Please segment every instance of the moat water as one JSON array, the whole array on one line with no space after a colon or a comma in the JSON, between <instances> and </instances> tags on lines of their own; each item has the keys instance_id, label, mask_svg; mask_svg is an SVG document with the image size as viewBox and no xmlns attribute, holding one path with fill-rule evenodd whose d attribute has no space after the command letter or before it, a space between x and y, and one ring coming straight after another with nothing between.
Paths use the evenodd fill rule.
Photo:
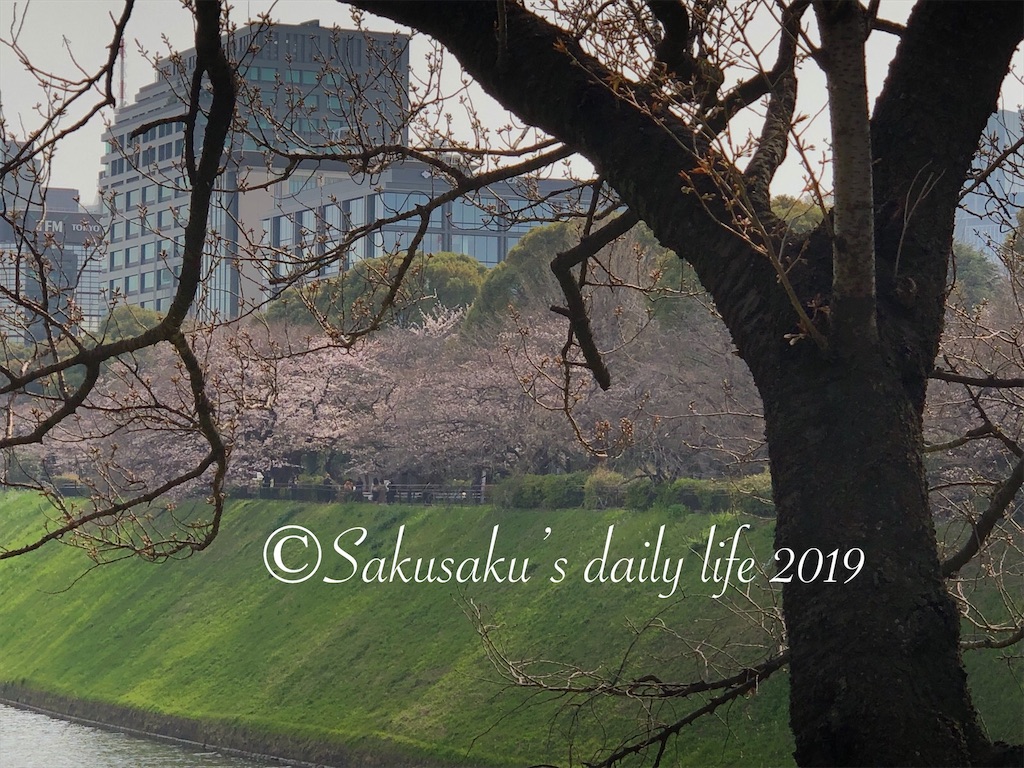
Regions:
<instances>
[{"instance_id":1,"label":"moat water","mask_svg":"<svg viewBox=\"0 0 1024 768\"><path fill-rule=\"evenodd\" d=\"M288 762L262 762L224 755L202 747L158 741L53 718L42 714L0 705L0 765L4 768L268 768L272 766L287 766Z\"/></svg>"}]
</instances>

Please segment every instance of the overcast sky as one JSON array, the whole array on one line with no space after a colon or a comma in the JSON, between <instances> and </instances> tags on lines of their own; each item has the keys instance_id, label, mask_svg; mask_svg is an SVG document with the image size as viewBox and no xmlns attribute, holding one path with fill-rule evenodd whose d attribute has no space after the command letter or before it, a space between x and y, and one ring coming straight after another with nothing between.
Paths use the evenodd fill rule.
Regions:
<instances>
[{"instance_id":1,"label":"overcast sky","mask_svg":"<svg viewBox=\"0 0 1024 768\"><path fill-rule=\"evenodd\" d=\"M76 65L94 72L106 58L113 26L112 14L119 14L124 4L119 0L0 0L0 37L9 42L17 31L21 48L38 65L65 76L74 76ZM152 69L139 52L140 47L152 54L169 50L163 36L177 50L193 47L193 27L190 13L182 8L179 0L137 0L136 9L127 31L125 90L130 102L140 87L153 80ZM54 164L52 185L79 188L84 202L93 198L100 166L102 121L95 121L64 145ZM0 47L0 105L6 118L8 131L21 136L40 121L33 107L41 101L42 93L7 45ZM276 20L292 24L318 18L322 25L350 26L349 8L331 0L282 0L274 4L265 0L235 0L233 16L240 23L268 10ZM869 41L869 78L873 97L880 87L896 41L892 36L875 33ZM801 110L814 115L824 103L824 82L819 72L811 70L803 75L800 85ZM795 162L790 162L777 179L775 192L800 193L803 172ZM827 149L827 120L817 120L810 133L819 155ZM883 5L883 16L903 21L912 4L902 0ZM1019 109L1024 96L1018 83L1006 88L1002 109ZM491 110L496 125L507 121L497 107ZM372 28L390 30L397 28L389 22L379 21ZM1024 62L1018 50L1017 71L1024 71ZM414 48L412 60L416 67L417 52ZM11 28L16 18L21 28Z\"/></svg>"}]
</instances>

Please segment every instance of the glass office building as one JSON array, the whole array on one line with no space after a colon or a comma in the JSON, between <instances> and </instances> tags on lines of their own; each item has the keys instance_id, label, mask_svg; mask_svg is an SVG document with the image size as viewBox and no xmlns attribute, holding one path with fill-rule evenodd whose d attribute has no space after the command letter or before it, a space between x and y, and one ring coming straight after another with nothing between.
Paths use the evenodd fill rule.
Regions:
<instances>
[{"instance_id":1,"label":"glass office building","mask_svg":"<svg viewBox=\"0 0 1024 768\"><path fill-rule=\"evenodd\" d=\"M262 221L275 209L275 176L288 162L279 153L292 151L330 154L361 143L406 143L405 115L408 84L408 37L324 28L316 20L297 25L249 26L238 30L226 41L239 75L238 116L227 153L226 168L215 192L204 256L202 292L197 303L196 315L208 319L234 319L249 305L258 305L266 293L265 279L254 260L246 257ZM157 64L155 81L141 89L133 103L118 109L105 137L105 151L99 184L109 245L100 286L101 299L109 306L123 302L162 312L170 307L181 266L190 189L183 168L186 134L182 117L195 65L195 50ZM196 126L196 147L201 146L204 121L201 113Z\"/></svg>"},{"instance_id":2,"label":"glass office building","mask_svg":"<svg viewBox=\"0 0 1024 768\"><path fill-rule=\"evenodd\" d=\"M423 221L415 208L452 190L450 184L426 164L416 161L397 163L372 176L354 173L326 179L314 173L301 178L298 190L278 201L273 213L262 221L265 261L275 261L276 275L285 278L316 259L324 264L314 276L329 276L345 270L357 261L406 251ZM422 253L453 252L471 255L489 268L501 262L527 231L545 221L551 221L573 206L569 195L561 193L567 182L536 180L529 195L513 183L497 183L470 195L451 200L428 213L426 231L418 247ZM381 224L342 251L338 248L355 232L375 222Z\"/></svg>"}]
</instances>

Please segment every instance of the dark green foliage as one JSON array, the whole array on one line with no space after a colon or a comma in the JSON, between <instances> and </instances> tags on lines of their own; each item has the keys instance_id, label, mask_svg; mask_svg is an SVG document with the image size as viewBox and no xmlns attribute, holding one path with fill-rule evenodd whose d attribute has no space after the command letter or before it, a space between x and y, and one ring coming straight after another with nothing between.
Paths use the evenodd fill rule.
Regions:
<instances>
[{"instance_id":1,"label":"dark green foliage","mask_svg":"<svg viewBox=\"0 0 1024 768\"><path fill-rule=\"evenodd\" d=\"M428 257L422 271L422 292L426 298L419 305L423 314L438 305L451 309L464 309L470 307L476 300L488 273L487 268L476 259L464 254L444 252L434 254Z\"/></svg>"},{"instance_id":2,"label":"dark green foliage","mask_svg":"<svg viewBox=\"0 0 1024 768\"><path fill-rule=\"evenodd\" d=\"M108 342L134 337L159 324L163 316L158 312L131 305L119 305L113 309L104 322L102 330L102 337Z\"/></svg>"},{"instance_id":3,"label":"dark green foliage","mask_svg":"<svg viewBox=\"0 0 1024 768\"><path fill-rule=\"evenodd\" d=\"M653 505L657 495L655 486L652 480L646 477L638 477L627 481L625 486L624 503L627 508L634 510L647 510Z\"/></svg>"},{"instance_id":4,"label":"dark green foliage","mask_svg":"<svg viewBox=\"0 0 1024 768\"><path fill-rule=\"evenodd\" d=\"M503 509L536 509L540 507L543 496L539 481L541 476L533 475L518 475L505 478L495 483L490 490L491 499L496 506Z\"/></svg>"},{"instance_id":5,"label":"dark green foliage","mask_svg":"<svg viewBox=\"0 0 1024 768\"><path fill-rule=\"evenodd\" d=\"M787 224L791 232L798 235L812 231L822 222L823 216L820 206L810 198L797 198L787 195L780 195L772 199L771 205L773 213Z\"/></svg>"},{"instance_id":6,"label":"dark green foliage","mask_svg":"<svg viewBox=\"0 0 1024 768\"><path fill-rule=\"evenodd\" d=\"M584 501L584 489L587 478L587 472L572 473L542 476L543 506L549 509L563 509L580 507Z\"/></svg>"},{"instance_id":7,"label":"dark green foliage","mask_svg":"<svg viewBox=\"0 0 1024 768\"><path fill-rule=\"evenodd\" d=\"M656 503L660 507L670 508L675 504L692 511L707 514L726 512L739 512L768 518L775 514L771 498L770 478L766 472L737 480L719 480L682 478L664 484L658 489Z\"/></svg>"},{"instance_id":8,"label":"dark green foliage","mask_svg":"<svg viewBox=\"0 0 1024 768\"><path fill-rule=\"evenodd\" d=\"M974 308L983 301L994 296L1001 282L999 271L995 264L976 248L961 242L955 242L953 246L950 279L958 290L967 308Z\"/></svg>"},{"instance_id":9,"label":"dark green foliage","mask_svg":"<svg viewBox=\"0 0 1024 768\"><path fill-rule=\"evenodd\" d=\"M712 481L689 478L681 478L662 485L658 493L658 504L666 506L674 504L679 504L692 511L709 512L723 511L728 505L728 495L721 489L716 487Z\"/></svg>"},{"instance_id":10,"label":"dark green foliage","mask_svg":"<svg viewBox=\"0 0 1024 768\"><path fill-rule=\"evenodd\" d=\"M555 301L562 301L556 280L550 269L550 263L557 253L569 249L576 241L575 229L569 223L557 223L533 229L509 252L507 258L488 273L480 289L479 297L466 317L466 328L487 328L501 323L508 317L508 306L522 307L529 302L537 302L546 306Z\"/></svg>"},{"instance_id":11,"label":"dark green foliage","mask_svg":"<svg viewBox=\"0 0 1024 768\"><path fill-rule=\"evenodd\" d=\"M397 255L360 261L342 275L286 290L267 310L268 319L295 325L312 325L322 320L335 327L355 327L366 323L379 313L388 294L390 283L398 270L401 258ZM403 327L417 323L436 308L465 309L474 303L487 273L486 267L473 257L462 254L444 252L417 257L396 296L394 304L385 315L385 320Z\"/></svg>"}]
</instances>

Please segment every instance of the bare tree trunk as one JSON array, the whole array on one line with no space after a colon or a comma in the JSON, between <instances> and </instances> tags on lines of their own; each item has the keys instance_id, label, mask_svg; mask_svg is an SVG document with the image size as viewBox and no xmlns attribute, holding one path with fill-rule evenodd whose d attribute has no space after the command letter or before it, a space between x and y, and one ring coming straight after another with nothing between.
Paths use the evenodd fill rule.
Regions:
<instances>
[{"instance_id":1,"label":"bare tree trunk","mask_svg":"<svg viewBox=\"0 0 1024 768\"><path fill-rule=\"evenodd\" d=\"M922 461L921 415L892 365L880 358L870 367L798 365L763 394L778 516L776 548L790 548L798 557L815 547L826 555L836 549L840 561L854 547L864 551L864 569L847 584L848 572L840 568L835 584L820 577L804 584L794 568L792 581L784 586L784 612L791 650L791 723L796 741L796 759L800 765L969 765L983 742L969 698L958 648L959 619L941 577Z\"/></svg>"}]
</instances>

